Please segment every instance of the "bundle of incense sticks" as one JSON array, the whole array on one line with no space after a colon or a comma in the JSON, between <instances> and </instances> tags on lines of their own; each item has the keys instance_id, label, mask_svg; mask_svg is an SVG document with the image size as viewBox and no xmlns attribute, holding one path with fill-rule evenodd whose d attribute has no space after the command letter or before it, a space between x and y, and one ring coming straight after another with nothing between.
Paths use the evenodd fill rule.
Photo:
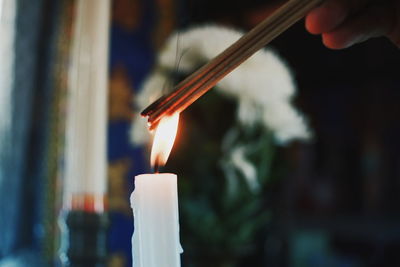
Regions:
<instances>
[{"instance_id":1,"label":"bundle of incense sticks","mask_svg":"<svg viewBox=\"0 0 400 267\"><path fill-rule=\"evenodd\" d=\"M141 112L142 116L148 117L148 124L150 129L154 129L163 116L181 112L203 95L220 81L224 77L259 50L261 49L280 34L302 18L312 9L325 0L289 0L288 2L246 34L217 56L205 65L178 84L172 92L161 97Z\"/></svg>"}]
</instances>

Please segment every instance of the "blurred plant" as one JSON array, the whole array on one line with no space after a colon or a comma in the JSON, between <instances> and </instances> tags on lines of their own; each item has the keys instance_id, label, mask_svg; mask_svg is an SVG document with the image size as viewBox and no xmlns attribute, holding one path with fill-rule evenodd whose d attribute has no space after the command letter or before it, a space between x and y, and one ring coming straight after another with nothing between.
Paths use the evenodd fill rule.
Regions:
<instances>
[{"instance_id":1,"label":"blurred plant","mask_svg":"<svg viewBox=\"0 0 400 267\"><path fill-rule=\"evenodd\" d=\"M181 125L173 154L168 164L168 168L179 173L179 189L182 241L188 266L234 266L238 259L252 253L255 249L255 242L270 218L270 213L265 209L266 187L273 175L271 174L275 142L285 143L294 138L308 138L310 135L303 118L292 106L291 102L295 89L291 74L285 64L270 50L259 52L220 82L217 87L195 103L181 115ZM166 47L160 54L157 68L148 79L136 100L139 111L157 98L175 82L215 56L242 35L237 31L214 26L208 26L193 29L175 35L167 42ZM132 130L132 139L135 144L148 144L150 140L145 124L145 120L140 120L139 116L134 119ZM177 50L183 52L179 58ZM176 64L179 61L179 72Z\"/></svg>"},{"instance_id":2,"label":"blurred plant","mask_svg":"<svg viewBox=\"0 0 400 267\"><path fill-rule=\"evenodd\" d=\"M269 218L269 214L264 205L265 195L263 188L270 178L268 174L274 150L271 135L261 127L247 128L234 122L236 105L215 92L211 92L207 97L199 101L189 110L182 115L182 125L178 143L168 165L168 169L179 171L179 185L182 241L185 251L185 258L195 266L221 266L230 262L235 262L239 258L253 252L255 238L265 226ZM252 179L256 181L245 179L246 175Z\"/></svg>"}]
</instances>

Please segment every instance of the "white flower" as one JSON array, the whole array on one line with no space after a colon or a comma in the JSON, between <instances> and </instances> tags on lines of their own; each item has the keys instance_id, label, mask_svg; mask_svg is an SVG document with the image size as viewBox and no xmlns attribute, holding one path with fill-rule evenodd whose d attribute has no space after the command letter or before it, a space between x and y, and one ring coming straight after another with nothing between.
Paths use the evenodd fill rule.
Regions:
<instances>
[{"instance_id":1,"label":"white flower","mask_svg":"<svg viewBox=\"0 0 400 267\"><path fill-rule=\"evenodd\" d=\"M237 120L246 127L251 127L259 122L272 132L278 143L283 144L294 139L305 139L310 137L310 133L305 123L304 117L292 106L291 102L295 92L295 84L288 66L270 49L265 49L258 52L221 80L215 90L228 97L236 99L238 103ZM144 84L142 90L136 97L136 105L139 111L146 107L164 93L166 88L171 88L165 83L169 80L168 71L174 71L179 63L179 70L188 73L209 61L241 37L242 33L234 30L215 26L202 26L175 34L168 40L158 59L157 67ZM225 170L229 192L236 193L238 186L237 173L241 173L252 192L257 192L259 188L258 174L256 169L248 158L251 147L239 142L234 138L238 133L234 130L227 132L222 142L223 156L221 160L221 167ZM134 120L131 134L134 144L148 144L150 135L146 128L146 120L138 115Z\"/></svg>"},{"instance_id":2,"label":"white flower","mask_svg":"<svg viewBox=\"0 0 400 267\"><path fill-rule=\"evenodd\" d=\"M295 92L295 85L290 71L286 64L270 49L265 49L258 52L221 80L216 88L221 94L237 99L239 105L237 117L242 124L250 126L261 121L266 127L272 131L277 141L282 144L294 139L306 139L310 137L310 133L305 123L304 117L292 106L291 102ZM176 34L170 37L158 58L158 66L145 83L141 91L136 97L136 106L140 111L164 93L163 89L168 78L166 70L174 70L178 61L180 70L189 72L212 59L242 36L240 32L222 27L209 25L190 29ZM132 132L132 139L135 144L142 144L148 142L149 135L145 129L145 119L138 116L134 119L134 126Z\"/></svg>"}]
</instances>

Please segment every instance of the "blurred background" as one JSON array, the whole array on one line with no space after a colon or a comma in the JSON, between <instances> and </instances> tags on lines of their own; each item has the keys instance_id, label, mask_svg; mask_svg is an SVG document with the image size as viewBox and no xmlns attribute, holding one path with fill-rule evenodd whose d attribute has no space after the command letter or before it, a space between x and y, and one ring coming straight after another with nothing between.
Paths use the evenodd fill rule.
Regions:
<instances>
[{"instance_id":1,"label":"blurred background","mask_svg":"<svg viewBox=\"0 0 400 267\"><path fill-rule=\"evenodd\" d=\"M182 177L179 183L182 242L185 252L182 256L182 266L284 266L296 267L339 266L400 266L400 138L399 107L400 91L400 51L386 39L375 39L342 51L331 51L323 46L318 36L312 36L305 31L302 21L269 44L287 61L294 74L298 89L295 104L308 118L315 137L311 142L293 142L285 146L274 145L268 132L251 133L265 141L253 161L259 170L268 163L268 172L264 172L262 192L253 194L244 188L228 203L220 193L226 186L219 177L226 175L213 165L218 158L221 136L230 126L237 103L211 95L203 99L186 113L184 120L192 122L181 135L167 169ZM0 0L1 27L0 124L0 266L59 266L58 253L60 239L58 221L61 205L63 156L68 62L76 2L67 0ZM232 0L112 0L110 39L108 137L108 214L110 222L107 236L108 266L132 266L130 241L133 229L133 221L129 201L134 175L150 171L145 147L132 147L129 136L133 114L133 102L143 82L154 66L157 54L171 33L195 25L215 23L247 31L280 6L283 1L263 0L244 1ZM213 113L222 103L223 111ZM253 138L245 133L243 139ZM214 126L216 131L207 131Z\"/></svg>"}]
</instances>

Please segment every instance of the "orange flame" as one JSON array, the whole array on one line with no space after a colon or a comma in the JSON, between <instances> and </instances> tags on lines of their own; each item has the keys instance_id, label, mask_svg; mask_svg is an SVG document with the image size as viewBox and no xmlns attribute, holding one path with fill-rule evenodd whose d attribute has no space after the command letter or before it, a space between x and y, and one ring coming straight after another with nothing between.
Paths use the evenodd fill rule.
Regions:
<instances>
[{"instance_id":1,"label":"orange flame","mask_svg":"<svg viewBox=\"0 0 400 267\"><path fill-rule=\"evenodd\" d=\"M151 152L151 165L156 168L159 166L162 166L166 164L167 160L172 149L177 132L178 125L179 119L179 113L173 114L175 115L165 117L160 121L155 133L153 144Z\"/></svg>"}]
</instances>

